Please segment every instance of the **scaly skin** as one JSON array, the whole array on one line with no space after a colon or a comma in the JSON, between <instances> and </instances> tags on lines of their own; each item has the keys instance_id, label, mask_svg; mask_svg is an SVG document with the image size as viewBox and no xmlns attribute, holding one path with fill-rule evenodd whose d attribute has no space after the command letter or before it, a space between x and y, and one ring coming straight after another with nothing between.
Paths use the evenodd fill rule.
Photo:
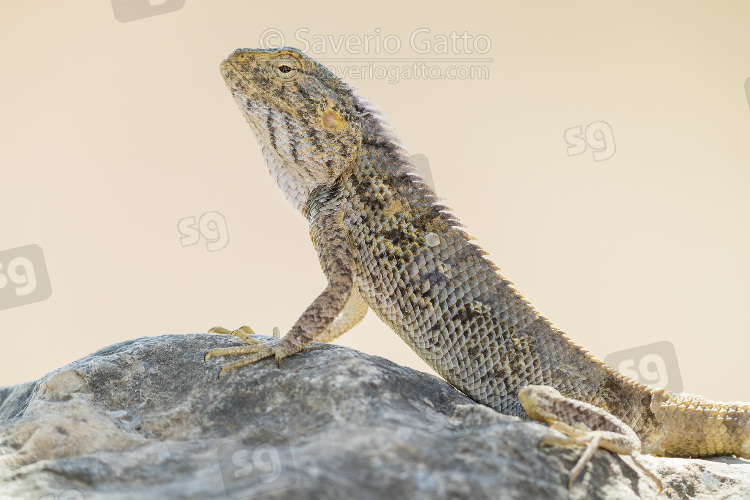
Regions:
<instances>
[{"instance_id":1,"label":"scaly skin","mask_svg":"<svg viewBox=\"0 0 750 500\"><path fill-rule=\"evenodd\" d=\"M601 363L542 316L513 286L461 228L457 218L437 202L434 192L421 181L404 147L379 111L326 69L294 48L271 50L237 50L221 64L221 71L238 105L255 134L270 171L287 199L309 220L311 236L329 284L282 339L262 344L239 332L249 345L213 350L206 355L248 354L222 371L274 356L279 361L314 341L331 341L362 319L368 306L416 352L450 383L476 401L508 415L527 416L517 396L526 385L551 385L565 396L602 408L630 426L641 440L643 453L672 456L736 455L750 459L750 406L746 403L714 403L696 396L678 395L640 385Z\"/></svg>"}]
</instances>

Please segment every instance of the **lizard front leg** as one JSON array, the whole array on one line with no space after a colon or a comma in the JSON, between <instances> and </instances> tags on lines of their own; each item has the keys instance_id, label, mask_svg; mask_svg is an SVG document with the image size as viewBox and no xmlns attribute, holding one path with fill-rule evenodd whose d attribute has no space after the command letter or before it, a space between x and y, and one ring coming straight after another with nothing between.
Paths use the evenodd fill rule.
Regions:
<instances>
[{"instance_id":1,"label":"lizard front leg","mask_svg":"<svg viewBox=\"0 0 750 500\"><path fill-rule=\"evenodd\" d=\"M642 469L657 485L657 495L661 490L661 479L641 457L641 441L629 426L603 409L581 401L565 397L557 390L549 386L529 385L519 391L518 398L530 418L550 425L551 428L564 434L564 436L548 436L539 445L566 445L586 446L586 449L570 473L568 487L570 487L592 457L598 448L604 448L614 453L630 455L636 465Z\"/></svg>"},{"instance_id":2,"label":"lizard front leg","mask_svg":"<svg viewBox=\"0 0 750 500\"><path fill-rule=\"evenodd\" d=\"M320 334L314 338L316 342L329 343L348 331L362 321L368 310L368 305L355 288L351 294L343 309L330 325ZM233 331L222 327L214 327L208 330L208 333L225 334L237 337L248 344L254 344L262 342L249 336L255 334L251 327L247 326L243 326ZM280 335L279 329L275 327L273 333L274 338L279 339Z\"/></svg>"},{"instance_id":3,"label":"lizard front leg","mask_svg":"<svg viewBox=\"0 0 750 500\"><path fill-rule=\"evenodd\" d=\"M315 339L316 342L329 343L348 331L359 323L364 317L368 309L368 305L361 296L358 290L354 289L351 294L342 311L338 314L333 322L320 334Z\"/></svg>"},{"instance_id":4,"label":"lizard front leg","mask_svg":"<svg viewBox=\"0 0 750 500\"><path fill-rule=\"evenodd\" d=\"M282 338L276 338L273 342L263 343L249 336L254 332L247 326L230 333L249 345L214 349L205 354L204 361L214 356L233 355L248 355L238 360L224 365L218 376L230 370L242 367L274 355L278 364L285 358L299 351L312 341L328 342L339 336L359 322L364 316L367 310L367 306L359 295L353 284L353 258L349 247L348 238L340 222L341 218L338 211L334 208L320 213L311 223L311 235L328 281L326 288L308 307L289 332ZM215 333L229 333L226 329L214 328Z\"/></svg>"}]
</instances>

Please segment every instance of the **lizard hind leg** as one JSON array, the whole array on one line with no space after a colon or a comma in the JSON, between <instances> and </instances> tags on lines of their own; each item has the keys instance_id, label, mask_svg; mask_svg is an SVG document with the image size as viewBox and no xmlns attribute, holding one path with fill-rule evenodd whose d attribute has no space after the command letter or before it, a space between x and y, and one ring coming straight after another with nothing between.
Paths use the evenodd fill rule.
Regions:
<instances>
[{"instance_id":1,"label":"lizard hind leg","mask_svg":"<svg viewBox=\"0 0 750 500\"><path fill-rule=\"evenodd\" d=\"M569 474L569 488L593 456L599 447L614 453L630 455L637 466L656 483L658 495L662 489L661 479L642 458L640 439L629 426L603 409L581 401L565 397L556 390L547 386L527 386L519 391L519 399L526 412L532 419L549 424L551 429L560 431L563 435L546 436L539 445L586 446L585 451Z\"/></svg>"}]
</instances>

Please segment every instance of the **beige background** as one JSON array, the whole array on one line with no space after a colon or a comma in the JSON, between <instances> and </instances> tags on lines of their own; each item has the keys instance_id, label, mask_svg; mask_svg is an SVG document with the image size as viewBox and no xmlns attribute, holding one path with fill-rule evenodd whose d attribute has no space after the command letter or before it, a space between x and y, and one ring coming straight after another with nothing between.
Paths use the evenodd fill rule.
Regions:
<instances>
[{"instance_id":1,"label":"beige background","mask_svg":"<svg viewBox=\"0 0 750 500\"><path fill-rule=\"evenodd\" d=\"M0 251L34 243L43 248L53 290L49 300L0 311L0 386L29 380L112 343L145 335L199 332L217 324L233 328L246 323L266 334L277 324L285 332L325 284L302 217L286 203L268 175L257 146L219 75L218 63L237 47L257 47L262 33L274 27L293 43L295 30L307 28L306 36L397 35L403 43L398 54L353 54L332 49L314 56L336 65L403 64L378 60L447 57L488 67L488 79L349 79L359 92L380 104L411 151L428 156L437 190L520 290L571 337L602 358L611 353L664 340L674 343L685 389L714 399L750 400L748 383L750 256L750 111L743 86L750 73L750 5L746 2L505 2L380 2L373 4L187 0L183 9L126 23L116 21L110 2L29 1L0 3ZM422 369L427 367L371 312L363 323L337 342ZM471 62L469 53L417 55L408 45L410 33L421 27L438 34L486 35L491 41L490 62ZM226 248L209 253L204 242L183 248L177 228L178 220L214 211L223 214L231 237ZM591 151L569 158L563 132L603 119L612 127L617 152L607 161L594 161Z\"/></svg>"}]
</instances>

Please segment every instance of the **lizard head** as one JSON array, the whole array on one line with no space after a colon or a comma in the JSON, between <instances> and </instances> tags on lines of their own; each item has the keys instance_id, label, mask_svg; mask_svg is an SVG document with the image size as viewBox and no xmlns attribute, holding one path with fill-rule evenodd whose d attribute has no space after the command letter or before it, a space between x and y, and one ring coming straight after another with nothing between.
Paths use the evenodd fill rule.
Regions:
<instances>
[{"instance_id":1,"label":"lizard head","mask_svg":"<svg viewBox=\"0 0 750 500\"><path fill-rule=\"evenodd\" d=\"M245 118L253 130L264 156L269 170L286 197L298 210L302 211L308 196L316 187L333 184L338 176L351 164L363 139L360 122L363 111L351 89L326 68L293 47L277 49L237 49L219 66L226 83Z\"/></svg>"}]
</instances>

